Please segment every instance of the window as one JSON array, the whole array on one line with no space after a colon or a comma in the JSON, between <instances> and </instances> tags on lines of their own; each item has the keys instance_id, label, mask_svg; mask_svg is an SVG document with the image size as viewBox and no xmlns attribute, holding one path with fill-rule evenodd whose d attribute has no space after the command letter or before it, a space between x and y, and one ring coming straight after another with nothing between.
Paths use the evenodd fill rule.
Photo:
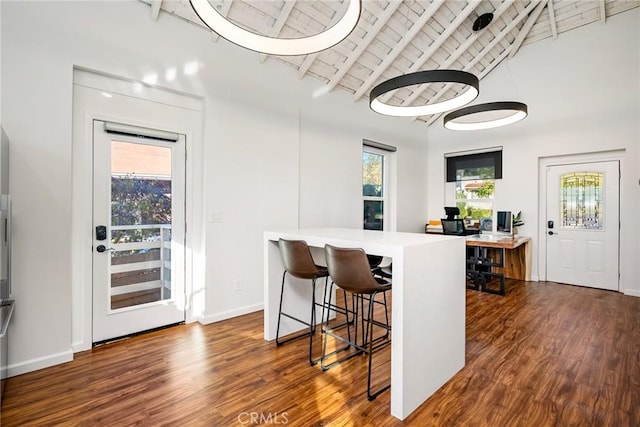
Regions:
<instances>
[{"instance_id":1,"label":"window","mask_svg":"<svg viewBox=\"0 0 640 427\"><path fill-rule=\"evenodd\" d=\"M363 140L362 165L363 228L369 230L388 230L392 231L396 228L392 222L393 203L391 191L393 178L392 171L393 167L395 147L373 141Z\"/></svg>"},{"instance_id":2,"label":"window","mask_svg":"<svg viewBox=\"0 0 640 427\"><path fill-rule=\"evenodd\" d=\"M470 218L479 223L480 227L484 229L491 229L493 214L493 204L496 180L502 178L502 151L493 151L491 152L451 156L446 158L446 169L447 181L449 188L447 192L447 199L451 201L451 191L456 206L460 209L460 218Z\"/></svg>"},{"instance_id":3,"label":"window","mask_svg":"<svg viewBox=\"0 0 640 427\"><path fill-rule=\"evenodd\" d=\"M363 228L370 230L384 230L385 192L385 156L365 146L362 158L363 180L363 195L364 203Z\"/></svg>"}]
</instances>

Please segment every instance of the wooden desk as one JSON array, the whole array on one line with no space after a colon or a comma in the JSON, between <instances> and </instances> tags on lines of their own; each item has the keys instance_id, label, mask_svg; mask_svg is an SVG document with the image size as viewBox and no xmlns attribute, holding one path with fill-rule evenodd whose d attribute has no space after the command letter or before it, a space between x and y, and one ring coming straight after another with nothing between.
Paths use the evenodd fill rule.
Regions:
<instances>
[{"instance_id":1,"label":"wooden desk","mask_svg":"<svg viewBox=\"0 0 640 427\"><path fill-rule=\"evenodd\" d=\"M531 280L531 237L502 238L497 236L475 235L471 236L466 236L466 245L473 247L480 247L500 250L504 250L504 267L494 267L495 272L502 274L507 278L529 281Z\"/></svg>"},{"instance_id":2,"label":"wooden desk","mask_svg":"<svg viewBox=\"0 0 640 427\"><path fill-rule=\"evenodd\" d=\"M360 247L370 254L391 257L393 261L392 321L393 335L391 346L391 377L390 404L391 414L401 420L405 418L465 365L465 242L458 237L351 229L319 228L265 232L264 238L264 336L267 341L275 339L283 267L278 248L278 238L305 240L310 247L322 249L327 244L343 247ZM301 282L301 286L288 289L283 304L287 311L302 319L311 319L308 307L312 290L307 283ZM280 328L284 334L298 330L302 327L284 319ZM298 281L288 275L287 280ZM357 398L367 399L363 394Z\"/></svg>"}]
</instances>

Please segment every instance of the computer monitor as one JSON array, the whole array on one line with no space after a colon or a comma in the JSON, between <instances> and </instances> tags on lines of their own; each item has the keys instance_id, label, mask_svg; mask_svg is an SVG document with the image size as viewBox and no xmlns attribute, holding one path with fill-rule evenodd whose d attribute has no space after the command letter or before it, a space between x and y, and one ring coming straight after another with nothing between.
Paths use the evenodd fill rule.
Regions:
<instances>
[{"instance_id":1,"label":"computer monitor","mask_svg":"<svg viewBox=\"0 0 640 427\"><path fill-rule=\"evenodd\" d=\"M512 216L511 211L497 211L497 231L499 232L512 233Z\"/></svg>"}]
</instances>

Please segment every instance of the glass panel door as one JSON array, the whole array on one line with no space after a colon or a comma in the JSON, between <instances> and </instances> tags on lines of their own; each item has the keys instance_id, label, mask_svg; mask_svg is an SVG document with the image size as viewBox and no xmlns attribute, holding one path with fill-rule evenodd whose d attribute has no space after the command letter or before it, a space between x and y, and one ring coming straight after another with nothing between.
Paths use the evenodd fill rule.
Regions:
<instances>
[{"instance_id":1,"label":"glass panel door","mask_svg":"<svg viewBox=\"0 0 640 427\"><path fill-rule=\"evenodd\" d=\"M93 312L93 343L184 321L185 311L184 282L185 236L185 138L181 135L176 142L104 131L104 122L94 121L93 217L96 236L93 245Z\"/></svg>"},{"instance_id":2,"label":"glass panel door","mask_svg":"<svg viewBox=\"0 0 640 427\"><path fill-rule=\"evenodd\" d=\"M619 290L619 183L620 177L618 161L597 162L547 166L546 190L546 280L563 283L614 290Z\"/></svg>"}]
</instances>

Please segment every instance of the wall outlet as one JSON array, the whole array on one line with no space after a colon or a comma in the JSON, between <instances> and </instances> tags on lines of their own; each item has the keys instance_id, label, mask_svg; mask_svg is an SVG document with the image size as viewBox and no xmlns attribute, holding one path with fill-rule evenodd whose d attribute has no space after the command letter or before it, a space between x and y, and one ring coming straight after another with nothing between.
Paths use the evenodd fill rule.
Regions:
<instances>
[{"instance_id":1,"label":"wall outlet","mask_svg":"<svg viewBox=\"0 0 640 427\"><path fill-rule=\"evenodd\" d=\"M241 291L242 289L242 283L241 279L236 279L233 281L233 285L234 291Z\"/></svg>"},{"instance_id":2,"label":"wall outlet","mask_svg":"<svg viewBox=\"0 0 640 427\"><path fill-rule=\"evenodd\" d=\"M222 221L222 211L219 209L215 209L211 211L210 210L208 217L208 222L213 223L221 223Z\"/></svg>"}]
</instances>

